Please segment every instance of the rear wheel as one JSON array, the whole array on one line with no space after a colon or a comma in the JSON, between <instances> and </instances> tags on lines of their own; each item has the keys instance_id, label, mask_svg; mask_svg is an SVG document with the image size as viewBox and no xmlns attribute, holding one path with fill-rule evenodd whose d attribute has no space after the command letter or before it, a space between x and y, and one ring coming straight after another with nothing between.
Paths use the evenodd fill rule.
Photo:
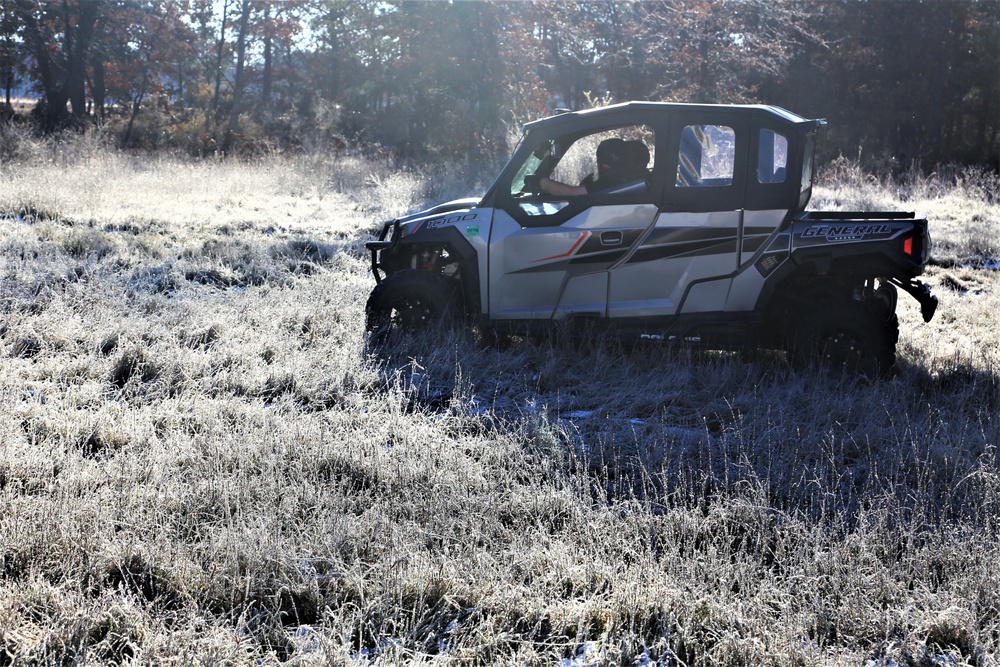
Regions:
<instances>
[{"instance_id":1,"label":"rear wheel","mask_svg":"<svg viewBox=\"0 0 1000 667\"><path fill-rule=\"evenodd\" d=\"M800 366L818 366L831 371L862 375L870 379L886 376L895 363L895 343L898 336L898 322L893 315L889 320L861 302L853 300L844 300L824 303L808 312L797 327L792 344L791 352L793 361Z\"/></svg>"},{"instance_id":2,"label":"rear wheel","mask_svg":"<svg viewBox=\"0 0 1000 667\"><path fill-rule=\"evenodd\" d=\"M369 332L383 332L396 329L412 332L452 319L457 310L457 289L437 274L416 270L406 270L389 275L374 288L366 303L366 326Z\"/></svg>"}]
</instances>

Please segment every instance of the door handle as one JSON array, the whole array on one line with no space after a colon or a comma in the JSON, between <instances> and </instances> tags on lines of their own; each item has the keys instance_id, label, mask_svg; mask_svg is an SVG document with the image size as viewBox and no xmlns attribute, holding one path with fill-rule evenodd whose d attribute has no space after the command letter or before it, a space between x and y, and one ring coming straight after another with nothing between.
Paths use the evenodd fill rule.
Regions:
<instances>
[{"instance_id":1,"label":"door handle","mask_svg":"<svg viewBox=\"0 0 1000 667\"><path fill-rule=\"evenodd\" d=\"M605 231L600 234L600 239L602 246L614 246L621 245L623 241L623 233L620 231Z\"/></svg>"}]
</instances>

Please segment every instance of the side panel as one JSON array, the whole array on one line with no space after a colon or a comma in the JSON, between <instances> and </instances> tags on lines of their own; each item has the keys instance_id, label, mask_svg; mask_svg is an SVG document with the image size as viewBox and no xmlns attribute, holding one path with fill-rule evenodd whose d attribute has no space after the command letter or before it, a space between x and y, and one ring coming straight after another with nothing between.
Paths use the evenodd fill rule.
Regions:
<instances>
[{"instance_id":1,"label":"side panel","mask_svg":"<svg viewBox=\"0 0 1000 667\"><path fill-rule=\"evenodd\" d=\"M791 235L787 228L782 231L777 231L786 216L786 210L749 212L745 214L745 227L746 233L743 240L743 252L740 272L734 277L724 310L730 312L747 312L756 308L768 277L789 258L790 253ZM773 226L771 234L764 236L764 230ZM760 235L751 234L750 229L760 230ZM749 220L754 220L751 228Z\"/></svg>"},{"instance_id":2,"label":"side panel","mask_svg":"<svg viewBox=\"0 0 1000 667\"><path fill-rule=\"evenodd\" d=\"M766 211L745 211L741 241L740 270L731 282L730 289L725 300L724 310L728 312L742 312L754 310L767 277L777 266L788 258L790 239L788 232L778 232L787 216L787 211L783 209ZM767 261L761 261L766 254Z\"/></svg>"},{"instance_id":3,"label":"side panel","mask_svg":"<svg viewBox=\"0 0 1000 667\"><path fill-rule=\"evenodd\" d=\"M655 313L643 311L643 304L629 304L625 301L617 302L616 312L627 313L621 316L633 316L748 311L754 308L765 278L755 263L765 252L776 252L773 247L777 232L787 214L784 210L743 212L741 225L739 212L712 214L663 214L649 240L649 246L644 245L637 254L638 258L655 256L656 251L650 247L657 238L678 239L675 243L667 243L658 251L663 257L654 263L657 268L645 267L639 275L646 275L647 281L631 278L648 291L670 289L668 302L680 306L669 309L661 295L659 306L666 308ZM632 268L627 266L613 271L611 299L616 299L621 283L616 278L624 278ZM671 231L660 234L660 230L670 228L666 221L675 222ZM787 257L788 238L785 234L783 257Z\"/></svg>"},{"instance_id":4,"label":"side panel","mask_svg":"<svg viewBox=\"0 0 1000 667\"><path fill-rule=\"evenodd\" d=\"M792 259L801 264L812 264L820 270L830 269L856 276L890 276L907 279L920 274L926 261L929 242L926 238L926 221L922 214L904 213L810 212L795 220L791 226L792 242Z\"/></svg>"},{"instance_id":5,"label":"side panel","mask_svg":"<svg viewBox=\"0 0 1000 667\"><path fill-rule=\"evenodd\" d=\"M555 318L560 319L574 314L579 315L583 314L604 317L606 313L608 288L608 271L601 271L596 273L588 273L568 277L555 313Z\"/></svg>"},{"instance_id":6,"label":"side panel","mask_svg":"<svg viewBox=\"0 0 1000 667\"><path fill-rule=\"evenodd\" d=\"M610 282L609 313L611 317L636 317L667 316L677 314L689 286L694 281L720 277L720 284L699 292L698 312L722 310L731 277L737 266L741 211L697 213L660 213L654 227L628 259L612 269Z\"/></svg>"},{"instance_id":7,"label":"side panel","mask_svg":"<svg viewBox=\"0 0 1000 667\"><path fill-rule=\"evenodd\" d=\"M605 315L607 300L607 270L630 253L644 236L655 219L657 208L653 203L600 206L587 209L559 226L523 227L502 210L496 210L489 245L489 314L494 319L546 319L578 313Z\"/></svg>"},{"instance_id":8,"label":"side panel","mask_svg":"<svg viewBox=\"0 0 1000 667\"><path fill-rule=\"evenodd\" d=\"M740 268L745 267L755 260L760 250L769 243L788 215L787 209L778 209L776 210L748 210L744 212L743 227L741 235L740 262Z\"/></svg>"}]
</instances>

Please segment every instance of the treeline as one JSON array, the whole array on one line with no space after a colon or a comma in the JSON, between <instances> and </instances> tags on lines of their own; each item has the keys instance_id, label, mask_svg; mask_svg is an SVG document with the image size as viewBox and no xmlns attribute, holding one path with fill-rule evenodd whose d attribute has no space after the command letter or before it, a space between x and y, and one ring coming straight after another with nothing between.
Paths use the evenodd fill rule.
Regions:
<instances>
[{"instance_id":1,"label":"treeline","mask_svg":"<svg viewBox=\"0 0 1000 667\"><path fill-rule=\"evenodd\" d=\"M387 0L0 0L0 72L11 116L11 92L20 82L32 85L41 98L31 117L41 132L101 124L111 129L122 145L147 148L178 147L196 154L242 152L263 148L381 146L404 157L477 157L505 151L510 128L555 109L634 99L694 102L765 102L831 121L823 143L826 150L908 166L955 162L1000 167L1000 0L693 0L573 2L420 2Z\"/></svg>"}]
</instances>

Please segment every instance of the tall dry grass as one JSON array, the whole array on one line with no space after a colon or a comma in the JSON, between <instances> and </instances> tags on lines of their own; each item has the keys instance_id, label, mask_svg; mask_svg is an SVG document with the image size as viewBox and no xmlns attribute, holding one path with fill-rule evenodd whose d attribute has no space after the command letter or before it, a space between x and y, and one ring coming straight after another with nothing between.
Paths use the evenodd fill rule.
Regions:
<instances>
[{"instance_id":1,"label":"tall dry grass","mask_svg":"<svg viewBox=\"0 0 1000 667\"><path fill-rule=\"evenodd\" d=\"M85 142L21 146L1 167L0 209L0 664L186 664L889 665L994 665L1000 643L1000 478L996 459L999 346L997 272L988 268L1000 218L997 202L956 179L899 187L854 171L818 187L817 202L928 210L939 249L929 277L942 301L936 320L925 326L914 304L901 301L900 373L890 381L867 384L802 374L776 355L739 356L650 347L624 351L609 340L582 350L524 343L499 351L458 330L395 342L375 355L365 346L362 309L372 283L363 246L379 220L434 198L470 194L476 186L456 177L397 170L358 159L275 159L261 163L199 162L109 152Z\"/></svg>"}]
</instances>

